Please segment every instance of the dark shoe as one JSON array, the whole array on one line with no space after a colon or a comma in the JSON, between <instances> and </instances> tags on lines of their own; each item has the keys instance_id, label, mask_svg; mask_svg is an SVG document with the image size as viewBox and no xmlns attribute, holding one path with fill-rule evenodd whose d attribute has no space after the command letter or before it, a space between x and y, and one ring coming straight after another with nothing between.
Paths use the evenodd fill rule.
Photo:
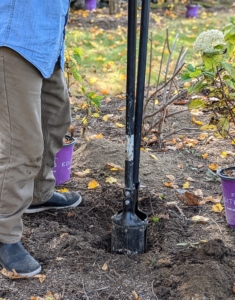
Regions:
<instances>
[{"instance_id":1,"label":"dark shoe","mask_svg":"<svg viewBox=\"0 0 235 300\"><path fill-rule=\"evenodd\" d=\"M37 274L41 271L41 267L39 263L26 251L20 242L12 244L4 244L0 242L0 264L1 266L9 271L15 270L16 271L18 275L26 277L31 277Z\"/></svg>"},{"instance_id":2,"label":"dark shoe","mask_svg":"<svg viewBox=\"0 0 235 300\"><path fill-rule=\"evenodd\" d=\"M34 213L47 210L69 208L78 206L81 202L82 198L80 194L75 192L65 193L60 193L54 192L53 196L46 202L38 205L30 205L26 211L24 212L29 213Z\"/></svg>"}]
</instances>

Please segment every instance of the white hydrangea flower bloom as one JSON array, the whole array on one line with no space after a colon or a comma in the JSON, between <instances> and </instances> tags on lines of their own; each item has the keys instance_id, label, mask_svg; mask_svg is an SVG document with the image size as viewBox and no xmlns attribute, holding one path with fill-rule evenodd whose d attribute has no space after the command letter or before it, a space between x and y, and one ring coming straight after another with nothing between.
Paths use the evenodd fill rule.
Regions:
<instances>
[{"instance_id":1,"label":"white hydrangea flower bloom","mask_svg":"<svg viewBox=\"0 0 235 300\"><path fill-rule=\"evenodd\" d=\"M224 40L224 36L222 32L218 30L212 29L213 30L208 30L201 33L197 38L194 43L194 52L196 53L200 52L205 53L210 53L212 54L217 52L218 50L217 51L214 47L216 46L225 44Z\"/></svg>"}]
</instances>

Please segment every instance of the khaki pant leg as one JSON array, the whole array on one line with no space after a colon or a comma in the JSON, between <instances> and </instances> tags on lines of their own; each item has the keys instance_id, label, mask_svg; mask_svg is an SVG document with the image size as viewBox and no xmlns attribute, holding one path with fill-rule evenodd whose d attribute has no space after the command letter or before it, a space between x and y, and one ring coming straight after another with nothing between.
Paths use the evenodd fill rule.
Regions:
<instances>
[{"instance_id":1,"label":"khaki pant leg","mask_svg":"<svg viewBox=\"0 0 235 300\"><path fill-rule=\"evenodd\" d=\"M68 93L66 85L63 71L60 69L59 64L56 64L53 74L49 79L43 79L42 93L41 97L42 101L42 127L44 139L44 150L41 170L35 179L34 194L33 204L39 204L47 201L53 194L55 185L55 181L52 169L54 166L54 158L57 152L61 149L63 138L68 130L71 121L70 114L70 105Z\"/></svg>"},{"instance_id":2,"label":"khaki pant leg","mask_svg":"<svg viewBox=\"0 0 235 300\"><path fill-rule=\"evenodd\" d=\"M0 47L0 242L7 243L19 242L22 234L22 222L21 217L23 213L31 203L33 199L34 179L40 169L43 151L43 136L41 126L41 91L43 79L40 73L35 67L14 51L8 48Z\"/></svg>"}]
</instances>

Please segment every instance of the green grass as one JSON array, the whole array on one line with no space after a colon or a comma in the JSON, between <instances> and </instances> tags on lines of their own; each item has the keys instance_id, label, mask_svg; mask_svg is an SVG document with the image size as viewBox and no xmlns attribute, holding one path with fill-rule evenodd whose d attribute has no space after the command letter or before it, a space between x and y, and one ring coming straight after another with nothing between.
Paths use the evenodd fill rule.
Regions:
<instances>
[{"instance_id":1,"label":"green grass","mask_svg":"<svg viewBox=\"0 0 235 300\"><path fill-rule=\"evenodd\" d=\"M126 37L127 29L121 27L116 30L110 30L106 31L95 27L88 30L68 29L66 40L67 49L74 47L80 47L83 52L81 64L79 66L79 72L85 78L83 83L88 90L96 92L100 94L105 94L114 95L120 93L125 93L126 85ZM228 22L229 13L215 14L202 14L196 19L185 19L183 15L174 19L167 17L161 17L152 13L152 17L154 17L157 23L156 27L151 27L148 31L152 33L153 39L153 51L152 74L151 85L156 82L158 68L161 57L162 49L166 34L166 28L168 28L170 44L174 41L176 34L179 34L177 49L178 51L183 45L188 51L186 56L185 63L198 60L193 54L193 43L195 39L202 31L210 29L217 29L222 30L223 26ZM73 89L74 93L80 93L75 84ZM177 52L175 50L175 60ZM150 70L148 66L147 73Z\"/></svg>"}]
</instances>

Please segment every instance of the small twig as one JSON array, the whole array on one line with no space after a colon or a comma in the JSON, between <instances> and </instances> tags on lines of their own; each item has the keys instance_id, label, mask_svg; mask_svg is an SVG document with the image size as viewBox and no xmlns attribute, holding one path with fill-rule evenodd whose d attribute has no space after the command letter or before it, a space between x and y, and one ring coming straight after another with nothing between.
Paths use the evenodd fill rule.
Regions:
<instances>
[{"instance_id":1,"label":"small twig","mask_svg":"<svg viewBox=\"0 0 235 300\"><path fill-rule=\"evenodd\" d=\"M186 110L182 110L172 113L173 114L169 114L165 117L168 118L174 115L184 112L189 111L189 109L184 109Z\"/></svg>"},{"instance_id":2,"label":"small twig","mask_svg":"<svg viewBox=\"0 0 235 300\"><path fill-rule=\"evenodd\" d=\"M222 231L220 227L216 221L211 218L209 219L211 220L215 223L219 230L222 235Z\"/></svg>"},{"instance_id":3,"label":"small twig","mask_svg":"<svg viewBox=\"0 0 235 300\"><path fill-rule=\"evenodd\" d=\"M116 291L117 287L111 291L107 298L107 300L109 299L112 294Z\"/></svg>"},{"instance_id":4,"label":"small twig","mask_svg":"<svg viewBox=\"0 0 235 300\"><path fill-rule=\"evenodd\" d=\"M166 203L167 206L175 206L183 217L186 218L185 214L183 212L177 204L177 202L175 201L170 202Z\"/></svg>"},{"instance_id":5,"label":"small twig","mask_svg":"<svg viewBox=\"0 0 235 300\"><path fill-rule=\"evenodd\" d=\"M63 289L61 295L61 300L65 299L64 298L65 288L65 283L64 281Z\"/></svg>"},{"instance_id":6,"label":"small twig","mask_svg":"<svg viewBox=\"0 0 235 300\"><path fill-rule=\"evenodd\" d=\"M151 284L152 288L152 292L153 294L156 298L158 300L158 298L154 291L153 287L154 279L152 282L152 286Z\"/></svg>"},{"instance_id":7,"label":"small twig","mask_svg":"<svg viewBox=\"0 0 235 300\"><path fill-rule=\"evenodd\" d=\"M83 290L87 300L89 300L89 298L86 292L84 282L82 278Z\"/></svg>"},{"instance_id":8,"label":"small twig","mask_svg":"<svg viewBox=\"0 0 235 300\"><path fill-rule=\"evenodd\" d=\"M181 131L190 130L198 130L198 128L182 128L178 130L176 130L165 136L164 137L163 139L165 139L172 135L177 133Z\"/></svg>"}]
</instances>

